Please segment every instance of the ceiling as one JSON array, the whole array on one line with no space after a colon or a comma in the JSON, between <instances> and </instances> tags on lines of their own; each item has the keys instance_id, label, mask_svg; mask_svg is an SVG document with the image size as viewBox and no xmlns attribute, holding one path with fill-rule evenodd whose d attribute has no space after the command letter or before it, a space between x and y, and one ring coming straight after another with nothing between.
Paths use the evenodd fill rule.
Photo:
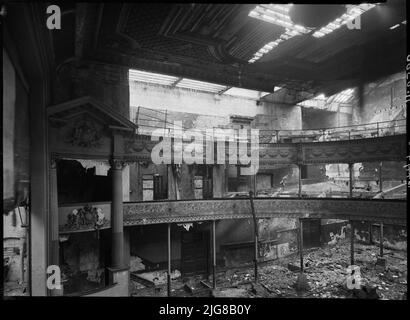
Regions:
<instances>
[{"instance_id":1,"label":"ceiling","mask_svg":"<svg viewBox=\"0 0 410 320\"><path fill-rule=\"evenodd\" d=\"M357 84L361 81L368 82L393 73L404 70L406 49L406 25L392 30L391 26L406 20L405 0L390 0L361 15L361 30L349 30L345 26L321 38L316 38L308 34L300 35L287 40L252 64L247 61L266 44L277 39L286 28L248 16L257 4L187 4L75 3L61 3L62 16L62 30L50 32L53 42L56 65L73 62L80 63L97 62L125 66L130 68L144 70L231 86L270 92L277 86L287 88L288 92L298 92L288 102L292 103L318 93L330 95Z\"/></svg>"}]
</instances>

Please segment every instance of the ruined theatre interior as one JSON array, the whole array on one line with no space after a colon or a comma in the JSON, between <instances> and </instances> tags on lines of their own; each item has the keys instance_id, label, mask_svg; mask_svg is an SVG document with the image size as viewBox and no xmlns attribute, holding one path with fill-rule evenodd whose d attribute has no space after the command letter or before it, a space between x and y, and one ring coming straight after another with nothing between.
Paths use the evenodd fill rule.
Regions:
<instances>
[{"instance_id":1,"label":"ruined theatre interior","mask_svg":"<svg viewBox=\"0 0 410 320\"><path fill-rule=\"evenodd\" d=\"M6 2L2 5L3 49L3 294L7 296L252 297L281 298L368 298L396 300L407 299L407 254L406 9L405 0L389 0L383 3L360 3L349 5L157 3L42 3ZM349 276L355 272L361 284L349 285Z\"/></svg>"}]
</instances>

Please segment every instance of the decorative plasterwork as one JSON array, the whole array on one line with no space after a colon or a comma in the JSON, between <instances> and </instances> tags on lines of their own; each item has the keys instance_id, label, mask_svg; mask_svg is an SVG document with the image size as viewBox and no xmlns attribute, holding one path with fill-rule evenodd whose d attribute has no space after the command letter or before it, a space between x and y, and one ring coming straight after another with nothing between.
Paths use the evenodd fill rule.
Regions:
<instances>
[{"instance_id":1,"label":"decorative plasterwork","mask_svg":"<svg viewBox=\"0 0 410 320\"><path fill-rule=\"evenodd\" d=\"M112 108L89 96L85 96L80 98L75 99L59 104L47 107L47 113L48 117L55 121L62 122L66 122L73 118L75 115L86 113L99 119L105 123L107 127L110 126L127 130L134 130L138 127L135 124L124 117Z\"/></svg>"},{"instance_id":2,"label":"decorative plasterwork","mask_svg":"<svg viewBox=\"0 0 410 320\"><path fill-rule=\"evenodd\" d=\"M320 163L355 163L360 162L385 161L404 161L406 154L406 135L397 135L395 136L390 136L377 138L373 138L353 140L348 140L331 142L309 143L302 144L303 164Z\"/></svg>"},{"instance_id":3,"label":"decorative plasterwork","mask_svg":"<svg viewBox=\"0 0 410 320\"><path fill-rule=\"evenodd\" d=\"M306 143L268 143L260 144L259 151L259 164L261 168L266 168L278 164L302 164L325 163L350 163L361 162L384 161L404 161L406 156L406 135L397 135L384 137L352 140ZM149 136L138 136L134 139L126 140L125 145L124 157L129 161L151 161L151 151L157 142L151 141ZM226 149L226 156L230 152Z\"/></svg>"},{"instance_id":4,"label":"decorative plasterwork","mask_svg":"<svg viewBox=\"0 0 410 320\"><path fill-rule=\"evenodd\" d=\"M110 220L106 218L102 208L99 208L88 205L80 208L74 209L72 211L67 217L67 221L64 225L60 226L60 232L64 232L87 231L98 230L102 228L106 228L110 226Z\"/></svg>"},{"instance_id":5,"label":"decorative plasterwork","mask_svg":"<svg viewBox=\"0 0 410 320\"><path fill-rule=\"evenodd\" d=\"M293 199L263 198L265 199L254 199L255 210L257 218L326 218L374 221L382 221L395 224L406 224L406 201L336 199ZM249 199L239 199L219 200L212 200L172 201L124 203L124 225L138 225L164 223L185 223L197 221L228 219L252 219Z\"/></svg>"}]
</instances>

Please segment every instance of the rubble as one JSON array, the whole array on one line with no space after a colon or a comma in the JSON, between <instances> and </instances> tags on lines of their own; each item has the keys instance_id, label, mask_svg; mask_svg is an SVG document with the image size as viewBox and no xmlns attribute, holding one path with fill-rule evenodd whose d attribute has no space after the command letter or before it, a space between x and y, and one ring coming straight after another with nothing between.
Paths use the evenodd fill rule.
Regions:
<instances>
[{"instance_id":1,"label":"rubble","mask_svg":"<svg viewBox=\"0 0 410 320\"><path fill-rule=\"evenodd\" d=\"M300 272L300 259L298 253L280 259L260 264L258 270L258 283L254 283L253 265L217 272L217 289L213 290L206 288L200 283L201 279L194 280L189 284L194 287L196 283L201 290L196 289L189 293L182 289L184 285L180 280L173 280L172 285L175 289L174 296L194 296L205 295L219 297L242 297L327 298L371 299L400 300L407 296L407 251L386 251L385 258L386 265L381 271L376 265L379 254L379 247L375 245L355 244L355 263L360 269L361 280L359 289L348 289L347 284L347 268L350 264L350 245L349 240L342 240L335 246L326 246L309 250L305 250L304 255L305 268L303 273ZM166 287L160 293L166 296ZM207 280L211 282L213 278L209 277Z\"/></svg>"}]
</instances>

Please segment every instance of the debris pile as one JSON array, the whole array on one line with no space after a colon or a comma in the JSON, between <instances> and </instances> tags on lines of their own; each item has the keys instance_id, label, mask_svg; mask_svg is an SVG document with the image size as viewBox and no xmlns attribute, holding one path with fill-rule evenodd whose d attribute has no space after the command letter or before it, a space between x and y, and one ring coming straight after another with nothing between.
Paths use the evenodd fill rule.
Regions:
<instances>
[{"instance_id":1,"label":"debris pile","mask_svg":"<svg viewBox=\"0 0 410 320\"><path fill-rule=\"evenodd\" d=\"M216 297L254 297L313 298L346 298L369 299L401 300L407 298L407 252L403 251L384 250L384 259L385 265L378 263L379 258L379 247L373 245L355 244L355 265L360 268L360 277L359 286L348 287L348 283L350 260L350 241L343 240L336 245L304 250L304 270L301 274L299 254L288 256L282 259L261 264L258 269L258 283L254 283L253 266L228 270L217 274L217 289L206 288L200 283L200 279L192 278L189 282L190 291L181 280L173 281L173 296L193 296L204 295L205 290L209 290L209 295ZM212 283L212 279L210 276L207 282ZM165 289L162 294L167 294ZM195 289L197 287L203 290Z\"/></svg>"}]
</instances>

